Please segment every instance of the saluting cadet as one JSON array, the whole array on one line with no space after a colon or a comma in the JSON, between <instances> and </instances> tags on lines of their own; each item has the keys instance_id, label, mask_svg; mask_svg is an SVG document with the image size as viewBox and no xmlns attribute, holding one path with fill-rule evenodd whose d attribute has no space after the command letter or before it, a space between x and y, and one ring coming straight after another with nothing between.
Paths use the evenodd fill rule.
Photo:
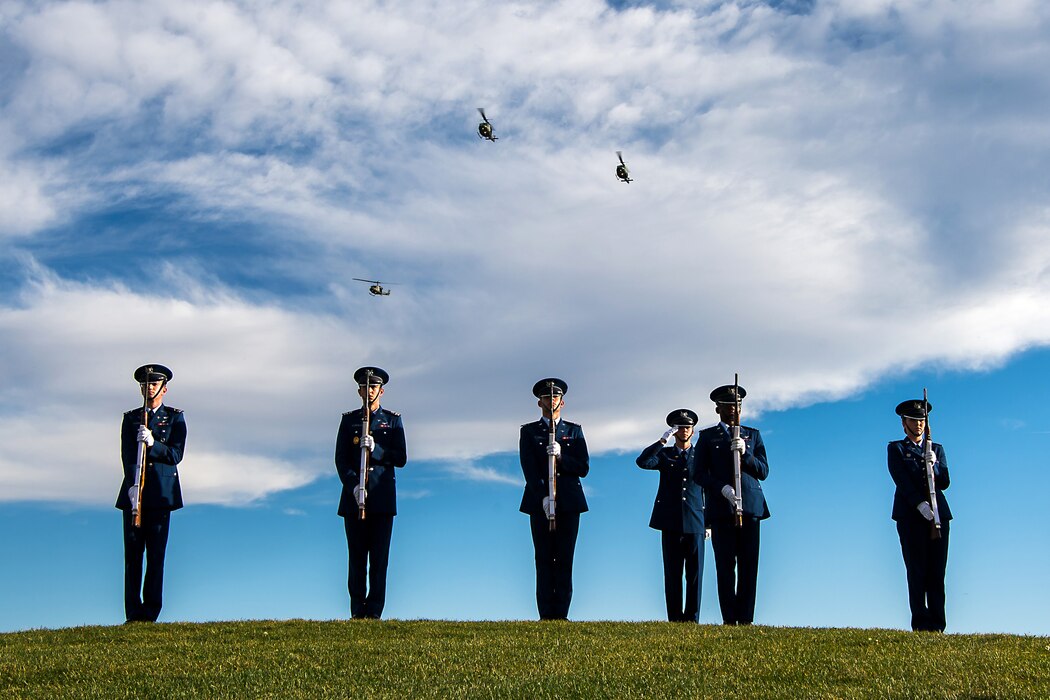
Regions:
<instances>
[{"instance_id":1,"label":"saluting cadet","mask_svg":"<svg viewBox=\"0 0 1050 700\"><path fill-rule=\"evenodd\" d=\"M678 409L667 414L666 421L669 428L658 441L644 449L635 461L641 469L658 470L660 475L658 490L649 525L653 529L661 531L665 592L668 620L674 622L699 622L704 554L704 506L702 489L696 480L695 450L691 440L699 416L690 409ZM683 608L683 568L685 576L685 595ZM675 445L666 445L673 435Z\"/></svg>"},{"instance_id":2,"label":"saluting cadet","mask_svg":"<svg viewBox=\"0 0 1050 700\"><path fill-rule=\"evenodd\" d=\"M353 374L362 400L362 407L343 414L336 441L335 463L342 485L338 514L343 518L348 547L348 584L351 618L380 619L385 603L386 581L393 519L396 514L395 468L403 467L407 460L405 435L400 414L381 407L380 401L389 380L388 373L377 367L362 367ZM362 490L360 475L363 464L367 468L365 486ZM369 412L368 427L365 431L365 404Z\"/></svg>"},{"instance_id":3,"label":"saluting cadet","mask_svg":"<svg viewBox=\"0 0 1050 700\"><path fill-rule=\"evenodd\" d=\"M896 524L907 574L912 630L942 632L945 628L945 577L951 513L943 492L950 484L948 464L941 444L932 443L932 450L927 458L925 441L929 440L926 417L933 406L921 399L901 402L896 408L906 438L888 443L888 469L896 487L891 516ZM939 530L935 527L926 473L927 459L933 468Z\"/></svg>"},{"instance_id":4,"label":"saluting cadet","mask_svg":"<svg viewBox=\"0 0 1050 700\"><path fill-rule=\"evenodd\" d=\"M124 603L127 622L156 622L162 607L164 560L169 531L171 511L181 508L183 504L178 468L183 456L187 432L183 411L162 404L173 374L167 367L156 364L140 367L133 373L144 399L144 405L128 411L123 415L121 430L121 456L123 468L123 479L115 506L123 511L124 569ZM145 462L144 475L140 473L140 453ZM140 508L140 520L136 526L135 507ZM147 564L143 573L143 555Z\"/></svg>"},{"instance_id":5,"label":"saluting cadet","mask_svg":"<svg viewBox=\"0 0 1050 700\"><path fill-rule=\"evenodd\" d=\"M572 569L580 515L588 509L580 480L589 472L589 454L581 426L560 418L567 386L562 379L548 378L536 383L532 389L542 413L541 420L520 426L519 456L526 483L519 510L529 515L535 553L537 606L540 620L567 619L572 593ZM556 480L553 500L549 478L550 456L554 459ZM555 441L550 441L552 420L555 427Z\"/></svg>"},{"instance_id":6,"label":"saluting cadet","mask_svg":"<svg viewBox=\"0 0 1050 700\"><path fill-rule=\"evenodd\" d=\"M753 622L756 595L761 521L770 515L760 482L766 479L769 471L764 443L758 429L740 425L740 438L733 440L731 427L739 425L740 403L747 391L735 384L715 388L710 397L721 420L718 424L700 432L696 442L697 475L705 491L705 521L711 532L720 609L724 624L748 625ZM743 518L738 524L735 509L736 496L733 451L740 455Z\"/></svg>"}]
</instances>

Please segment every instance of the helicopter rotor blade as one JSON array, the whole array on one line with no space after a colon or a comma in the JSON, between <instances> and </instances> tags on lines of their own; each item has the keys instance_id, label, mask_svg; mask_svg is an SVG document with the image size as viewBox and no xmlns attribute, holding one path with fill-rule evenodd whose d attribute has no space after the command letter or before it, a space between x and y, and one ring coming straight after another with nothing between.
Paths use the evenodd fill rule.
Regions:
<instances>
[{"instance_id":1,"label":"helicopter rotor blade","mask_svg":"<svg viewBox=\"0 0 1050 700\"><path fill-rule=\"evenodd\" d=\"M488 120L483 109L479 107L477 110L480 114L482 118L485 122L488 122Z\"/></svg>"},{"instance_id":2,"label":"helicopter rotor blade","mask_svg":"<svg viewBox=\"0 0 1050 700\"><path fill-rule=\"evenodd\" d=\"M351 278L355 281L360 281L372 284L380 284L380 282L376 280L371 280L360 278Z\"/></svg>"},{"instance_id":3,"label":"helicopter rotor blade","mask_svg":"<svg viewBox=\"0 0 1050 700\"><path fill-rule=\"evenodd\" d=\"M621 164L625 166L625 163L622 157L622 152L620 151L616 151L617 155Z\"/></svg>"}]
</instances>

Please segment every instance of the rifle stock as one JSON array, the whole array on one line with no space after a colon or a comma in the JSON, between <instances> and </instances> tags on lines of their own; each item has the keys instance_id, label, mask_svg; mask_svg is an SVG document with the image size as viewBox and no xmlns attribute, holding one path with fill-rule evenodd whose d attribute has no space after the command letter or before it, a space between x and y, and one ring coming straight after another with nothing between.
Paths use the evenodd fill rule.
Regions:
<instances>
[{"instance_id":1,"label":"rifle stock","mask_svg":"<svg viewBox=\"0 0 1050 700\"><path fill-rule=\"evenodd\" d=\"M146 473L147 455L147 451L145 443L139 441L138 446L137 464L138 464L135 482L133 488L135 492L135 497L133 505L133 523L134 527L141 527L142 523L142 498Z\"/></svg>"}]
</instances>

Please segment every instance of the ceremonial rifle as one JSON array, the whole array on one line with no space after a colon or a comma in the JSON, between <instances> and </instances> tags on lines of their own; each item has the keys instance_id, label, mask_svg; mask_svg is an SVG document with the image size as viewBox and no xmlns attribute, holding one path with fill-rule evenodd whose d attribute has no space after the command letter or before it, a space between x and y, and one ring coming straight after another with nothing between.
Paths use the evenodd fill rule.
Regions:
<instances>
[{"instance_id":1,"label":"ceremonial rifle","mask_svg":"<svg viewBox=\"0 0 1050 700\"><path fill-rule=\"evenodd\" d=\"M133 524L136 528L142 526L142 500L146 475L148 447L144 441L139 441L138 445L136 474L133 488L135 495L133 502ZM142 425L148 429L149 415L149 386L153 368L147 367L144 381L141 386L143 397Z\"/></svg>"},{"instance_id":2,"label":"ceremonial rifle","mask_svg":"<svg viewBox=\"0 0 1050 700\"><path fill-rule=\"evenodd\" d=\"M359 504L359 520L366 520L366 509L365 504L367 496L367 487L369 466L370 450L362 444L361 449L358 487L360 492ZM363 393L363 413L362 430L360 440L363 444L365 436L370 436L371 406L370 389L373 375L372 370L366 370L365 389Z\"/></svg>"},{"instance_id":3,"label":"ceremonial rifle","mask_svg":"<svg viewBox=\"0 0 1050 700\"><path fill-rule=\"evenodd\" d=\"M741 464L741 452L732 449L734 476L734 501L735 523L736 527L743 527L742 487ZM740 439L740 418L741 404L739 392L738 374L734 374L734 397L736 405L736 410L734 423L731 427L731 434L734 441Z\"/></svg>"},{"instance_id":4,"label":"ceremonial rifle","mask_svg":"<svg viewBox=\"0 0 1050 700\"><path fill-rule=\"evenodd\" d=\"M548 475L549 531L556 531L555 511L557 490L556 483L556 457L552 454L548 454ZM550 417L550 426L548 447L556 444L556 427L554 405L554 382L548 382Z\"/></svg>"},{"instance_id":5,"label":"ceremonial rifle","mask_svg":"<svg viewBox=\"0 0 1050 700\"><path fill-rule=\"evenodd\" d=\"M923 393L924 432L925 437L924 446L924 464L929 500L933 517L931 524L930 536L932 540L941 539L941 526L935 482L932 436L928 415L927 391L924 386Z\"/></svg>"}]
</instances>

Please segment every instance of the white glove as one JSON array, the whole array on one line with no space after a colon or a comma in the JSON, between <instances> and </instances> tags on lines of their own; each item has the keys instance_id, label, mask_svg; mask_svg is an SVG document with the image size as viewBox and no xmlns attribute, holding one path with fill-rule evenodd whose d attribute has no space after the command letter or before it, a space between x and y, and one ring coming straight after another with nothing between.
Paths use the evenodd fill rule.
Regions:
<instances>
[{"instance_id":1,"label":"white glove","mask_svg":"<svg viewBox=\"0 0 1050 700\"><path fill-rule=\"evenodd\" d=\"M155 440L150 430L145 425L140 425L138 429L137 440L140 442L144 442L148 447L152 447L155 441Z\"/></svg>"},{"instance_id":2,"label":"white glove","mask_svg":"<svg viewBox=\"0 0 1050 700\"><path fill-rule=\"evenodd\" d=\"M546 446L546 454L550 456L560 457L561 453L561 446L559 442L555 442Z\"/></svg>"},{"instance_id":3,"label":"white glove","mask_svg":"<svg viewBox=\"0 0 1050 700\"><path fill-rule=\"evenodd\" d=\"M743 438L736 438L730 440L730 449L739 452L741 456L745 453L746 449L746 444Z\"/></svg>"},{"instance_id":4,"label":"white glove","mask_svg":"<svg viewBox=\"0 0 1050 700\"><path fill-rule=\"evenodd\" d=\"M375 441L373 436L370 434L362 437L360 441L360 446L365 448L372 452L375 446Z\"/></svg>"},{"instance_id":5,"label":"white glove","mask_svg":"<svg viewBox=\"0 0 1050 700\"><path fill-rule=\"evenodd\" d=\"M131 486L128 491L129 498L130 498L131 504L133 511L137 506L138 494L138 490L135 486Z\"/></svg>"},{"instance_id":6,"label":"white glove","mask_svg":"<svg viewBox=\"0 0 1050 700\"><path fill-rule=\"evenodd\" d=\"M356 501L359 507L363 507L365 503L366 494L359 485L354 487L353 492Z\"/></svg>"},{"instance_id":7,"label":"white glove","mask_svg":"<svg viewBox=\"0 0 1050 700\"><path fill-rule=\"evenodd\" d=\"M551 502L549 497L544 497L542 503L544 513L548 519L552 516L554 510L554 506Z\"/></svg>"},{"instance_id":8,"label":"white glove","mask_svg":"<svg viewBox=\"0 0 1050 700\"><path fill-rule=\"evenodd\" d=\"M704 534L704 539L706 540L710 540L712 532L710 528L706 528Z\"/></svg>"},{"instance_id":9,"label":"white glove","mask_svg":"<svg viewBox=\"0 0 1050 700\"><path fill-rule=\"evenodd\" d=\"M931 451L930 453L926 454L924 452L924 461L927 469L933 468L937 463L937 458L935 453Z\"/></svg>"},{"instance_id":10,"label":"white glove","mask_svg":"<svg viewBox=\"0 0 1050 700\"><path fill-rule=\"evenodd\" d=\"M661 438L661 442L666 443L672 435L676 434L677 428L671 427L665 432Z\"/></svg>"},{"instance_id":11,"label":"white glove","mask_svg":"<svg viewBox=\"0 0 1050 700\"><path fill-rule=\"evenodd\" d=\"M932 522L934 517L933 512L928 502L924 501L917 506L918 510L923 517L928 521Z\"/></svg>"},{"instance_id":12,"label":"white glove","mask_svg":"<svg viewBox=\"0 0 1050 700\"><path fill-rule=\"evenodd\" d=\"M735 502L735 498L736 494L734 488L728 484L722 487L721 493L724 497L732 503Z\"/></svg>"}]
</instances>

